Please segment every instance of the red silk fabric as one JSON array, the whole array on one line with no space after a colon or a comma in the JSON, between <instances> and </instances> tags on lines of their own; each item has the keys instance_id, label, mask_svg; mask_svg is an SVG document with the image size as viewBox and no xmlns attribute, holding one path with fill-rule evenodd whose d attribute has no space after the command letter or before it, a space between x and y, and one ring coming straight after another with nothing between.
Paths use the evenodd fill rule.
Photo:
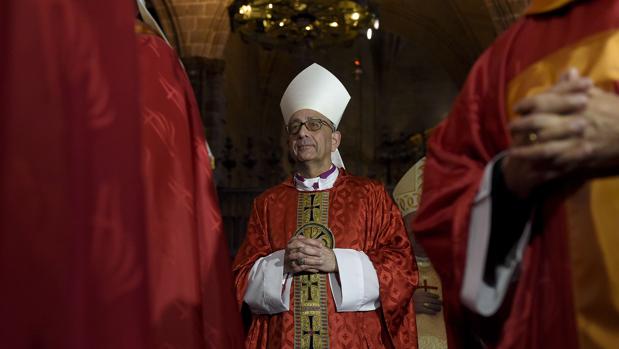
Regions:
<instances>
[{"instance_id":1,"label":"red silk fabric","mask_svg":"<svg viewBox=\"0 0 619 349\"><path fill-rule=\"evenodd\" d=\"M111 348L128 349L151 348L148 338L148 301L142 180L141 175L141 124L139 118L137 65L133 30L134 4L125 0L51 0L45 1L21 0L0 2L0 166L2 173L0 177L0 347L14 349L37 348L58 349Z\"/></svg>"},{"instance_id":2,"label":"red silk fabric","mask_svg":"<svg viewBox=\"0 0 619 349\"><path fill-rule=\"evenodd\" d=\"M461 306L459 295L462 283L468 236L470 209L486 164L497 154L509 147L507 89L510 82L529 66L558 50L595 34L619 28L619 2L610 0L578 1L566 11L522 18L500 37L477 61L447 120L438 127L429 142L429 153L426 164L422 204L413 224L416 238L423 246L440 275L444 285L445 313L450 348L473 347L469 340L475 336L489 348L578 348L578 338L574 316L570 260L568 249L565 206L566 193L555 195L545 202L542 209L543 227L536 227L525 253L518 281L509 294L502 309L492 318L484 319L469 313ZM551 72L557 76L562 72Z\"/></svg>"},{"instance_id":3,"label":"red silk fabric","mask_svg":"<svg viewBox=\"0 0 619 349\"><path fill-rule=\"evenodd\" d=\"M243 330L234 295L229 249L225 238L202 125L193 91L178 57L165 41L155 35L139 34L138 39L144 142L144 174L147 199L147 216L152 320L151 324L156 347L172 349L223 348L241 348L243 344Z\"/></svg>"},{"instance_id":4,"label":"red silk fabric","mask_svg":"<svg viewBox=\"0 0 619 349\"><path fill-rule=\"evenodd\" d=\"M336 248L348 248L365 252L371 260L378 274L382 307L372 312L336 312L330 288L328 292L329 331L331 348L417 348L417 339L412 298L413 288L417 285L418 276L410 244L398 209L381 184L363 178L350 176L342 170L333 188L329 190L329 226L334 235ZM247 236L238 253L234 263L238 302L241 306L247 286L248 274L256 260L278 250L285 249L287 243L297 228L297 207L298 193L291 179L265 192L255 200L249 222ZM293 348L294 333L293 304L294 299L291 295L290 311L273 315L253 315L251 325L246 343L246 348Z\"/></svg>"}]
</instances>

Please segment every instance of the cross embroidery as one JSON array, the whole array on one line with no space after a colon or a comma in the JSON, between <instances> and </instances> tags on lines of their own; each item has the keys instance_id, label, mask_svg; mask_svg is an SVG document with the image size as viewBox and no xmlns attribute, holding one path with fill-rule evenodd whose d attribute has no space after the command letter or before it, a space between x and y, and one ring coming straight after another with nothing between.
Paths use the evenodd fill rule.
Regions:
<instances>
[{"instance_id":1,"label":"cross embroidery","mask_svg":"<svg viewBox=\"0 0 619 349\"><path fill-rule=\"evenodd\" d=\"M308 277L304 277L302 280L301 286L306 288L308 296L308 301L313 301L311 289L312 286L317 287L319 286L318 281L319 280L316 280L312 282L310 282L310 276L306 276Z\"/></svg>"},{"instance_id":2,"label":"cross embroidery","mask_svg":"<svg viewBox=\"0 0 619 349\"><path fill-rule=\"evenodd\" d=\"M313 194L311 195L310 196L310 204L309 206L305 206L303 209L304 212L308 210L310 210L310 215L309 222L313 222L314 220L314 211L319 209L320 207L320 205L314 204L315 199L315 195Z\"/></svg>"},{"instance_id":3,"label":"cross embroidery","mask_svg":"<svg viewBox=\"0 0 619 349\"><path fill-rule=\"evenodd\" d=\"M438 287L434 286L431 286L427 284L427 280L425 278L423 281L423 285L419 285L418 288L424 289L425 292L428 292L429 288L431 290L438 290Z\"/></svg>"},{"instance_id":4,"label":"cross embroidery","mask_svg":"<svg viewBox=\"0 0 619 349\"><path fill-rule=\"evenodd\" d=\"M309 342L309 347L310 349L314 349L314 336L316 335L320 335L320 330L315 330L313 324L314 318L315 317L310 315L309 317L309 321L310 327L309 331L303 331L303 335L309 335L310 343Z\"/></svg>"}]
</instances>

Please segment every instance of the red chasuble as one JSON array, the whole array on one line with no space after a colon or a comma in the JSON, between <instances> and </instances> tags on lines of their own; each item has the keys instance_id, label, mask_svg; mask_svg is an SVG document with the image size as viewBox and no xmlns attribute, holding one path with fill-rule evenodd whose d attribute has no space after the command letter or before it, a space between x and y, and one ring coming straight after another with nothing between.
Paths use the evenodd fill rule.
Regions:
<instances>
[{"instance_id":1,"label":"red chasuble","mask_svg":"<svg viewBox=\"0 0 619 349\"><path fill-rule=\"evenodd\" d=\"M133 23L135 4L126 0L20 0L0 2L0 337L0 347L8 349L44 348L49 349L140 349L152 348L148 340L148 299L141 161L141 128L139 116L138 78Z\"/></svg>"},{"instance_id":2,"label":"red chasuble","mask_svg":"<svg viewBox=\"0 0 619 349\"><path fill-rule=\"evenodd\" d=\"M467 312L460 303L459 293L462 285L471 209L485 166L493 157L510 146L507 123L514 118L513 107L520 99L542 91L553 85L561 74L571 67L577 67L582 74L592 78L595 84L608 90L615 90L619 75L619 2L611 0L577 1L534 1L529 13L506 32L483 54L475 65L448 119L437 128L430 141L421 207L413 225L418 240L424 247L441 276L445 292L445 311L450 347L472 347L462 342L466 337L476 336L490 348L612 348L619 342L619 258L614 250L619 244L619 178L613 177L556 187L538 204L540 211L532 236L524 255L519 276L498 314L489 319L483 319Z\"/></svg>"},{"instance_id":3,"label":"red chasuble","mask_svg":"<svg viewBox=\"0 0 619 349\"><path fill-rule=\"evenodd\" d=\"M165 41L155 35L139 34L137 45L140 70L144 148L144 172L147 202L148 246L150 265L152 328L155 346L168 349L227 348L241 348L243 344L243 330L234 295L229 249L225 240L203 129L193 91L176 54Z\"/></svg>"},{"instance_id":4,"label":"red chasuble","mask_svg":"<svg viewBox=\"0 0 619 349\"><path fill-rule=\"evenodd\" d=\"M333 188L323 192L328 192L328 225L333 234L336 248L344 248L362 251L367 254L377 272L380 288L381 307L376 310L367 312L337 312L330 289L327 290L328 327L330 347L335 349L354 348L417 348L417 340L412 297L413 289L419 280L410 244L398 209L381 184L364 178L351 176L341 169ZM281 184L268 190L255 200L251 214L246 238L237 255L234 265L238 301L241 306L246 291L248 274L257 259L284 249L297 228L297 206L299 194L291 178ZM294 348L295 333L294 300L291 296L290 311L272 315L253 315L246 343L246 348ZM293 281L292 295L296 286Z\"/></svg>"}]
</instances>

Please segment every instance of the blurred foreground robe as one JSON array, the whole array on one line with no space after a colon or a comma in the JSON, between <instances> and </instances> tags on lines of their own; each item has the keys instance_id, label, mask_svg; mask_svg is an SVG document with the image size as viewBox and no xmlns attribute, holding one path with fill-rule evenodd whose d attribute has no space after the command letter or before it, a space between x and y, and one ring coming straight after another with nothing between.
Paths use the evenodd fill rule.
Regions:
<instances>
[{"instance_id":1,"label":"blurred foreground robe","mask_svg":"<svg viewBox=\"0 0 619 349\"><path fill-rule=\"evenodd\" d=\"M126 0L21 0L0 2L0 193L0 348L91 349L102 348L129 349L152 348L148 342L148 304L143 197L141 177L141 127L139 117L137 64L133 30L134 4Z\"/></svg>"},{"instance_id":2,"label":"blurred foreground robe","mask_svg":"<svg viewBox=\"0 0 619 349\"><path fill-rule=\"evenodd\" d=\"M140 75L144 148L144 172L147 203L148 248L150 264L152 326L156 348L176 349L219 348L242 348L244 339L242 326L234 295L229 249L224 237L223 228L203 129L193 91L178 57L170 46L139 21L136 25Z\"/></svg>"},{"instance_id":3,"label":"blurred foreground robe","mask_svg":"<svg viewBox=\"0 0 619 349\"><path fill-rule=\"evenodd\" d=\"M514 279L498 312L488 319L464 309L460 295L465 278L465 261L486 251L467 251L468 238L484 229L469 229L469 223L478 221L488 227L490 218L471 220L474 210L491 195L489 188L479 189L486 167L495 156L510 146L508 123L516 117L512 107L522 98L542 92L557 82L561 74L573 66L603 89L616 91L619 78L619 0L572 1L560 0L533 0L527 14L503 34L477 61L447 120L438 128L430 139L421 206L413 226L417 241L421 242L442 279L445 293L445 312L450 347L473 348L482 344L487 348L616 348L619 342L619 254L615 251L619 243L619 177L597 179L581 183L570 183L550 187L536 207L530 239L523 239L521 261L516 248L507 251L498 260L499 248L487 253L496 263L489 266L493 276L504 270L520 271L502 280ZM501 231L493 231L490 240L509 241L509 223L503 225ZM479 248L481 239L477 239L470 247ZM484 282L493 283L492 278L483 277ZM493 301L492 295L485 300Z\"/></svg>"}]
</instances>

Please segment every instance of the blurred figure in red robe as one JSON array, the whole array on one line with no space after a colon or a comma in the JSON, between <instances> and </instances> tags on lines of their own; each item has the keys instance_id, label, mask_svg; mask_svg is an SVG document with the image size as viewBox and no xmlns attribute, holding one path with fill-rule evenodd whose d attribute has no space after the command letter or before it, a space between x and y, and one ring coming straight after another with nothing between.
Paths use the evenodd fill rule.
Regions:
<instances>
[{"instance_id":1,"label":"blurred figure in red robe","mask_svg":"<svg viewBox=\"0 0 619 349\"><path fill-rule=\"evenodd\" d=\"M447 120L439 126L429 141L421 207L413 224L416 237L426 250L443 281L445 312L450 348L615 348L619 342L619 255L615 250L619 243L619 108L618 86L619 76L619 2L615 0L533 0L526 14L499 38L477 61Z\"/></svg>"},{"instance_id":2,"label":"blurred figure in red robe","mask_svg":"<svg viewBox=\"0 0 619 349\"><path fill-rule=\"evenodd\" d=\"M187 349L210 348L242 348L244 336L241 322L234 296L229 248L225 239L204 132L194 93L179 58L166 41L164 34L146 9L142 0L137 1L143 22L136 22L138 60L140 77L144 147L144 171L146 198L152 322L154 340L156 348L180 348Z\"/></svg>"},{"instance_id":3,"label":"blurred figure in red robe","mask_svg":"<svg viewBox=\"0 0 619 349\"><path fill-rule=\"evenodd\" d=\"M141 168L141 129L136 58L135 37L133 33L134 4L125 0L50 0L44 1L20 0L0 2L0 166L2 174L0 178L0 347L15 349L37 348L56 349L112 348L123 349L151 348L148 336L148 307L146 246Z\"/></svg>"}]
</instances>

